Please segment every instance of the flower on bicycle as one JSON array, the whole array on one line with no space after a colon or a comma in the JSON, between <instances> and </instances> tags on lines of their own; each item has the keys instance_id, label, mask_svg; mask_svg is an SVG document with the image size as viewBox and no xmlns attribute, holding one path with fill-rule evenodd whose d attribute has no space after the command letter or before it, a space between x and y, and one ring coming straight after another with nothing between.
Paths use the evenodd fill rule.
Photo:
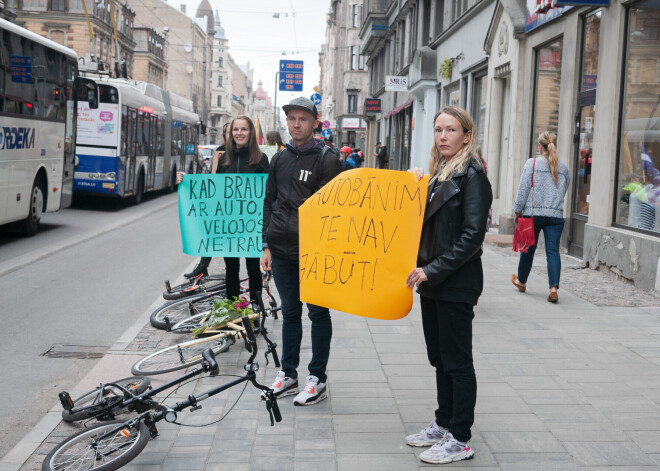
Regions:
<instances>
[{"instance_id":1,"label":"flower on bicycle","mask_svg":"<svg viewBox=\"0 0 660 471\"><path fill-rule=\"evenodd\" d=\"M239 311L248 307L250 304L249 302L243 299L241 302L238 302L234 304L234 309L237 311Z\"/></svg>"},{"instance_id":2,"label":"flower on bicycle","mask_svg":"<svg viewBox=\"0 0 660 471\"><path fill-rule=\"evenodd\" d=\"M201 321L202 326L192 331L193 337L196 338L200 335L205 333L209 330L214 330L224 327L227 323L244 316L248 316L254 314L250 304L247 300L234 297L234 300L224 299L216 299L211 310Z\"/></svg>"}]
</instances>

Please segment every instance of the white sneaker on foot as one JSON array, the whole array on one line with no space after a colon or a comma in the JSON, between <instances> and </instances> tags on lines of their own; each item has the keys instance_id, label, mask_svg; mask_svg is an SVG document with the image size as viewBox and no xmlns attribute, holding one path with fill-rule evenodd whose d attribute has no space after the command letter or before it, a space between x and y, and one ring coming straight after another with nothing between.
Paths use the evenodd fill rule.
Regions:
<instances>
[{"instance_id":1,"label":"white sneaker on foot","mask_svg":"<svg viewBox=\"0 0 660 471\"><path fill-rule=\"evenodd\" d=\"M298 393L298 380L286 376L284 371L279 371L272 385L270 386L273 390L276 397L282 397ZM261 398L266 400L266 396L264 392L261 393Z\"/></svg>"},{"instance_id":2,"label":"white sneaker on foot","mask_svg":"<svg viewBox=\"0 0 660 471\"><path fill-rule=\"evenodd\" d=\"M415 434L409 435L406 438L406 443L411 446L420 447L430 446L435 444L440 441L444 440L445 436L448 431L446 428L439 427L434 420L432 423L420 432Z\"/></svg>"},{"instance_id":3,"label":"white sneaker on foot","mask_svg":"<svg viewBox=\"0 0 660 471\"><path fill-rule=\"evenodd\" d=\"M450 432L446 432L444 440L438 442L429 449L420 454L420 459L425 462L435 464L445 464L462 460L468 460L474 458L474 452L470 447L468 442L462 443L456 440Z\"/></svg>"},{"instance_id":4,"label":"white sneaker on foot","mask_svg":"<svg viewBox=\"0 0 660 471\"><path fill-rule=\"evenodd\" d=\"M297 406L305 406L315 404L321 401L327 397L327 387L326 383L320 383L318 377L311 375L307 377L307 381L304 390L299 393L294 399L293 403Z\"/></svg>"}]
</instances>

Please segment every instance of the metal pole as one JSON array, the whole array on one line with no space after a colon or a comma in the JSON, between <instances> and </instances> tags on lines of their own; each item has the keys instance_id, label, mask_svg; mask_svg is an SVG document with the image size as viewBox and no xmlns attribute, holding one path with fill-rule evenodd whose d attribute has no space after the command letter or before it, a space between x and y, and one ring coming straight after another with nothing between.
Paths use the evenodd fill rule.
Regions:
<instances>
[{"instance_id":1,"label":"metal pole","mask_svg":"<svg viewBox=\"0 0 660 471\"><path fill-rule=\"evenodd\" d=\"M275 82L274 103L274 120L273 125L275 129L279 131L278 127L277 112L277 93L279 86L279 82L278 77L280 72L278 70L275 75Z\"/></svg>"}]
</instances>

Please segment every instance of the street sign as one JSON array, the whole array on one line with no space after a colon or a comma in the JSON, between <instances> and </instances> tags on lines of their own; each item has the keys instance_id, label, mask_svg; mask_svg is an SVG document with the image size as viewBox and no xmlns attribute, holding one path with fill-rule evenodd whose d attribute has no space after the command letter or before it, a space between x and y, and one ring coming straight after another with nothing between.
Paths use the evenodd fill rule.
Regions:
<instances>
[{"instance_id":1,"label":"street sign","mask_svg":"<svg viewBox=\"0 0 660 471\"><path fill-rule=\"evenodd\" d=\"M330 127L330 121L328 120L324 120L322 123L323 130L324 129L329 129Z\"/></svg>"},{"instance_id":2,"label":"street sign","mask_svg":"<svg viewBox=\"0 0 660 471\"><path fill-rule=\"evenodd\" d=\"M285 91L294 92L303 90L303 61L285 60L280 60L280 66L279 89L281 91Z\"/></svg>"},{"instance_id":3,"label":"street sign","mask_svg":"<svg viewBox=\"0 0 660 471\"><path fill-rule=\"evenodd\" d=\"M328 129L323 129L322 132L322 136L325 138L327 138L331 136L331 131Z\"/></svg>"},{"instance_id":4,"label":"street sign","mask_svg":"<svg viewBox=\"0 0 660 471\"><path fill-rule=\"evenodd\" d=\"M317 105L321 104L322 98L320 94L318 93L313 93L310 98L312 102L316 105Z\"/></svg>"}]
</instances>

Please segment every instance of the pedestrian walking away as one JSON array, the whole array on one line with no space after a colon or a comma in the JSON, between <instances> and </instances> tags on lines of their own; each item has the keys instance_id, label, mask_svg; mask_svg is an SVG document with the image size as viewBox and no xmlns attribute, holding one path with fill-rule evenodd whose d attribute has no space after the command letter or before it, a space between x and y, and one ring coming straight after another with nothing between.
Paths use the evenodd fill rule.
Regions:
<instances>
[{"instance_id":1,"label":"pedestrian walking away","mask_svg":"<svg viewBox=\"0 0 660 471\"><path fill-rule=\"evenodd\" d=\"M473 458L474 452L469 443L476 401L477 385L472 353L472 332L473 308L477 303L483 289L482 246L485 236L488 213L492 200L492 190L480 160L473 152L476 132L472 118L461 107L447 106L437 113L434 119L434 145L431 150L429 167L430 181L416 268L411 271L406 280L407 287L416 287L420 297L423 329L429 361L436 371L437 407L434 420L421 432L405 437L409 446L432 446L420 454L421 461L436 464L443 464ZM424 174L423 168L410 169L421 179Z\"/></svg>"},{"instance_id":2,"label":"pedestrian walking away","mask_svg":"<svg viewBox=\"0 0 660 471\"><path fill-rule=\"evenodd\" d=\"M548 302L557 303L561 268L561 260L559 252L559 245L564 225L563 205L570 179L568 168L564 163L559 162L556 147L556 136L553 132L545 131L538 138L539 154L536 158L528 160L524 165L516 198L513 207L517 224L519 218L529 218L533 215L535 242L526 253L521 253L517 273L511 276L512 283L522 292L526 292L526 285L531 270L540 232L543 231L545 244L549 289ZM535 181L532 192L532 176Z\"/></svg>"},{"instance_id":3,"label":"pedestrian walking away","mask_svg":"<svg viewBox=\"0 0 660 471\"><path fill-rule=\"evenodd\" d=\"M308 98L298 97L283 107L291 139L284 149L272 157L264 202L263 234L264 248L262 263L264 269L272 269L275 282L282 303L282 371L278 372L272 387L278 397L297 393L293 404L301 406L315 404L327 397L327 381L326 368L329 357L332 334L332 323L328 308L307 303L308 316L311 321L312 358L308 366L309 373L304 389L298 393L298 374L302 336L302 305L299 286L299 230L298 209L304 201L341 172L341 166L336 149L326 146L322 140L313 139L313 131L318 125L318 113L315 105Z\"/></svg>"},{"instance_id":4,"label":"pedestrian walking away","mask_svg":"<svg viewBox=\"0 0 660 471\"><path fill-rule=\"evenodd\" d=\"M256 130L251 119L246 116L239 116L231 122L225 145L226 150L221 156L218 164L215 173L268 173L269 167L268 157L261 151L257 142ZM226 274L225 278L227 299L239 298L240 293L240 257L224 257ZM245 261L249 282L250 301L256 304L261 297L262 287L262 277L259 257L247 257ZM190 275L194 276L200 273L206 273L212 257L203 257Z\"/></svg>"}]
</instances>

